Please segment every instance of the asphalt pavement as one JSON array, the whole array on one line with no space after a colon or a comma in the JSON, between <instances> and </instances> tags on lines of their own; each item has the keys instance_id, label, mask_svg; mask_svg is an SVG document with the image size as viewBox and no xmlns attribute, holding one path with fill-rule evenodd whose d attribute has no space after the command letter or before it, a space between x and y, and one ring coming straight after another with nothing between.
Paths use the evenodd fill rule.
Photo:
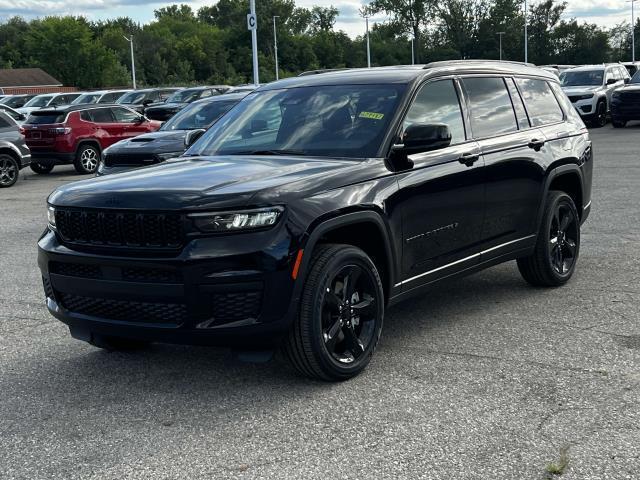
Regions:
<instances>
[{"instance_id":1,"label":"asphalt pavement","mask_svg":"<svg viewBox=\"0 0 640 480\"><path fill-rule=\"evenodd\" d=\"M437 287L422 298L410 300L388 311L380 345L367 371L351 381L332 385L299 377L281 357L262 365L239 363L226 350L200 347L157 345L138 353L106 353L69 337L67 328L47 313L36 258L36 242L46 223L45 198L58 185L80 179L71 167L59 167L45 177L24 169L14 188L0 190L0 479L370 479L640 479L640 123L619 131L610 126L591 131L596 153L591 216L582 231L582 245L577 273L569 284L556 290L534 289L521 280L514 261ZM552 477L553 466L565 473Z\"/></svg>"}]
</instances>

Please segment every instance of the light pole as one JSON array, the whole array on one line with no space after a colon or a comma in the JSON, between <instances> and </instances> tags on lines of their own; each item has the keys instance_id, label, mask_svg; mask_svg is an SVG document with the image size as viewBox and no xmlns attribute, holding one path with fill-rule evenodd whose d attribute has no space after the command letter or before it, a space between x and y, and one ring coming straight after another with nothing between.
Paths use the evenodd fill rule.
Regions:
<instances>
[{"instance_id":1,"label":"light pole","mask_svg":"<svg viewBox=\"0 0 640 480\"><path fill-rule=\"evenodd\" d=\"M278 55L277 39L276 24L276 19L281 17L277 16L273 16L273 23L274 45L275 67L275 76L276 80L279 80L279 76Z\"/></svg>"},{"instance_id":2,"label":"light pole","mask_svg":"<svg viewBox=\"0 0 640 480\"><path fill-rule=\"evenodd\" d=\"M137 89L136 84L135 59L134 60L133 38L133 34L131 34L130 37L123 36L130 44L131 59L132 79L133 88L135 91L136 87Z\"/></svg>"},{"instance_id":3,"label":"light pole","mask_svg":"<svg viewBox=\"0 0 640 480\"><path fill-rule=\"evenodd\" d=\"M412 2L409 0L409 8L411 19L411 62L413 66L415 63L415 45L414 47L415 39L415 21L413 18Z\"/></svg>"},{"instance_id":4,"label":"light pole","mask_svg":"<svg viewBox=\"0 0 640 480\"><path fill-rule=\"evenodd\" d=\"M499 37L499 59L501 62L503 58L502 55L502 43L503 35L506 33L504 31L498 32L496 33Z\"/></svg>"},{"instance_id":5,"label":"light pole","mask_svg":"<svg viewBox=\"0 0 640 480\"><path fill-rule=\"evenodd\" d=\"M634 4L636 0L630 0L631 2L631 28L632 50L632 61L635 62L635 19Z\"/></svg>"},{"instance_id":6,"label":"light pole","mask_svg":"<svg viewBox=\"0 0 640 480\"><path fill-rule=\"evenodd\" d=\"M366 36L367 56L367 68L371 68L370 48L369 27L368 21L369 17L365 15L366 29Z\"/></svg>"},{"instance_id":7,"label":"light pole","mask_svg":"<svg viewBox=\"0 0 640 480\"><path fill-rule=\"evenodd\" d=\"M525 63L528 63L528 34L527 30L528 26L528 7L527 0L524 0L524 55L524 59Z\"/></svg>"},{"instance_id":8,"label":"light pole","mask_svg":"<svg viewBox=\"0 0 640 480\"><path fill-rule=\"evenodd\" d=\"M252 45L253 77L254 83L257 87L259 84L258 53L257 44L257 21L255 4L255 0L250 0L250 13L248 21L248 26L251 31L252 39Z\"/></svg>"}]
</instances>

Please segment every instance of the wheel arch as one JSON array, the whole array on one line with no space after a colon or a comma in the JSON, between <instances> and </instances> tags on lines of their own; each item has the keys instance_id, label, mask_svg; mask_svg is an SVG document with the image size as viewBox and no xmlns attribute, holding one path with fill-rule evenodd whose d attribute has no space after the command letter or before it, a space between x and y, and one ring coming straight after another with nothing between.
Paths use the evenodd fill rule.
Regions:
<instances>
[{"instance_id":1,"label":"wheel arch","mask_svg":"<svg viewBox=\"0 0 640 480\"><path fill-rule=\"evenodd\" d=\"M538 229L541 224L544 211L544 203L550 190L561 190L568 194L573 200L581 220L582 220L584 212L584 190L582 172L577 164L568 164L559 166L550 171L547 177L538 216Z\"/></svg>"},{"instance_id":2,"label":"wheel arch","mask_svg":"<svg viewBox=\"0 0 640 480\"><path fill-rule=\"evenodd\" d=\"M82 146L87 145L92 145L96 147L101 156L103 150L98 140L89 138L90 139L83 139L79 140L76 146L76 156Z\"/></svg>"},{"instance_id":3,"label":"wheel arch","mask_svg":"<svg viewBox=\"0 0 640 480\"><path fill-rule=\"evenodd\" d=\"M385 221L380 214L372 210L366 210L341 214L316 224L308 233L308 239L303 243L304 252L300 266L296 296L298 298L301 287L308 272L313 250L317 245L325 243L342 243L355 246L362 249L372 260L378 269L382 282L386 301L390 299L395 273L395 257L390 238L390 234Z\"/></svg>"},{"instance_id":4,"label":"wheel arch","mask_svg":"<svg viewBox=\"0 0 640 480\"><path fill-rule=\"evenodd\" d=\"M9 142L4 141L0 141L0 153L5 153L10 155L20 164L20 162L22 155L18 148L16 146Z\"/></svg>"}]
</instances>

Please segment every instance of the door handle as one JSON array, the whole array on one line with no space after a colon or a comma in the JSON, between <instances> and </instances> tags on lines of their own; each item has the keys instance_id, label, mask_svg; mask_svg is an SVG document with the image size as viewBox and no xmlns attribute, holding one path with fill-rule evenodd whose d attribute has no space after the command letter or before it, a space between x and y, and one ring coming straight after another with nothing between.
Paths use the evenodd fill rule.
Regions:
<instances>
[{"instance_id":1,"label":"door handle","mask_svg":"<svg viewBox=\"0 0 640 480\"><path fill-rule=\"evenodd\" d=\"M528 143L528 147L536 151L540 151L543 146L544 146L545 142L545 140L533 139Z\"/></svg>"},{"instance_id":2,"label":"door handle","mask_svg":"<svg viewBox=\"0 0 640 480\"><path fill-rule=\"evenodd\" d=\"M468 152L463 154L458 158L459 163L466 165L468 167L470 167L480 158L480 154L476 153Z\"/></svg>"}]
</instances>

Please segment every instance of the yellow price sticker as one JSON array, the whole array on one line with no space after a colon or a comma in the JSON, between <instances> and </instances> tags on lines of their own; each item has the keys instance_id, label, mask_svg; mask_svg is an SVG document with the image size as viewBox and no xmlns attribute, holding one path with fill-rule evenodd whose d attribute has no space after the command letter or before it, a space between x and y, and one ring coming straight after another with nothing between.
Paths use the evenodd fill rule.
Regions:
<instances>
[{"instance_id":1,"label":"yellow price sticker","mask_svg":"<svg viewBox=\"0 0 640 480\"><path fill-rule=\"evenodd\" d=\"M384 118L384 114L381 113L369 112L364 111L359 114L359 118L364 118L376 120L380 120Z\"/></svg>"}]
</instances>

